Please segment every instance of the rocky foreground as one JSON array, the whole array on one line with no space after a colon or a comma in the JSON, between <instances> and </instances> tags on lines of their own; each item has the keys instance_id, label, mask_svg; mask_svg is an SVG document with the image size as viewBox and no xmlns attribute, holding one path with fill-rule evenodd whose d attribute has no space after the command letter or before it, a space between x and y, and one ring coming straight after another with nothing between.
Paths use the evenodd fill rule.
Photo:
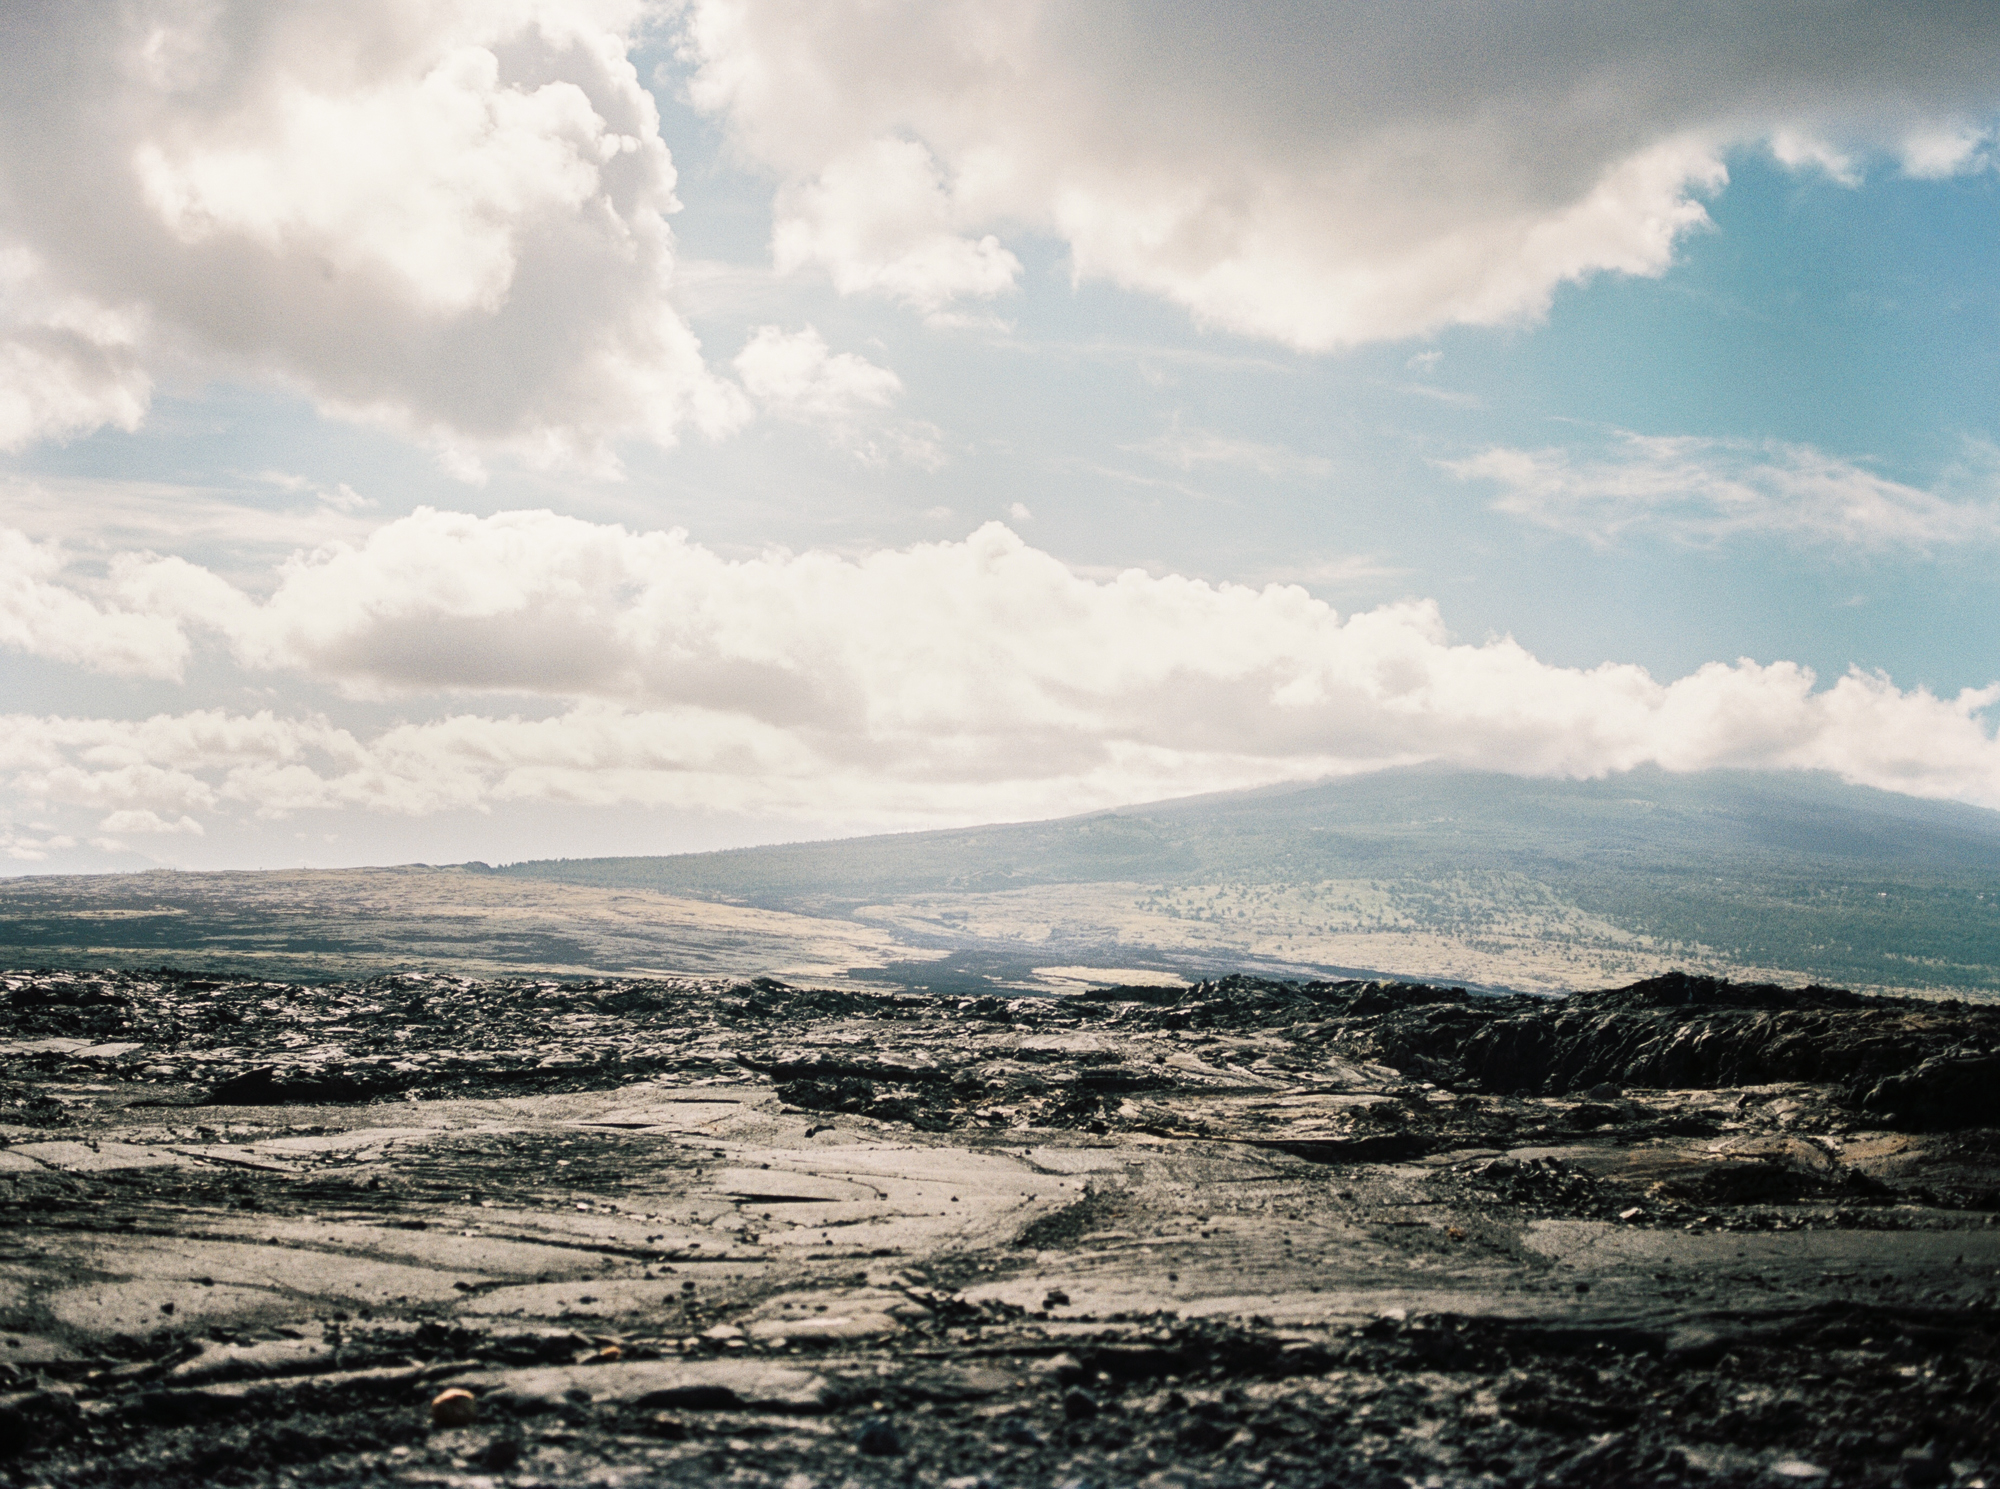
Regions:
<instances>
[{"instance_id":1,"label":"rocky foreground","mask_svg":"<svg viewBox=\"0 0 2000 1489\"><path fill-rule=\"evenodd\" d=\"M164 973L0 976L0 1475L22 1485L298 1483L928 1485L2000 1484L2000 1010L1672 978L1550 1002L1396 984L1223 982L1015 1001L799 990L772 983L473 981L419 975L307 987Z\"/></svg>"}]
</instances>

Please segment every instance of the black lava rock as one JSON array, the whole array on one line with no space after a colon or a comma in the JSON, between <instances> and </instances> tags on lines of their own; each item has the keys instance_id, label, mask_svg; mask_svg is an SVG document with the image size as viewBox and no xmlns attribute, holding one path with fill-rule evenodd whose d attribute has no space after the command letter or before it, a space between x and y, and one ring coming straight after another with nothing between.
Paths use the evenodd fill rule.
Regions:
<instances>
[{"instance_id":1,"label":"black lava rock","mask_svg":"<svg viewBox=\"0 0 2000 1489\"><path fill-rule=\"evenodd\" d=\"M1066 1418L1073 1422L1087 1421L1095 1418L1100 1413L1100 1405L1094 1397L1081 1389L1073 1388L1063 1394L1062 1403Z\"/></svg>"},{"instance_id":2,"label":"black lava rock","mask_svg":"<svg viewBox=\"0 0 2000 1489\"><path fill-rule=\"evenodd\" d=\"M897 1456L903 1452L903 1443L900 1435L892 1423L882 1418L873 1418L863 1424L856 1434L856 1444L864 1454L881 1457Z\"/></svg>"}]
</instances>

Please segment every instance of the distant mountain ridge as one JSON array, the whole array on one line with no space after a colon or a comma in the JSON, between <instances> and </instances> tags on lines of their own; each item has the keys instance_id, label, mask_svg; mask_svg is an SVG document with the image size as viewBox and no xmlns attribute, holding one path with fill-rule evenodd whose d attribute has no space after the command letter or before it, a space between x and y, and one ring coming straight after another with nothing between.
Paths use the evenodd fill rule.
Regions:
<instances>
[{"instance_id":1,"label":"distant mountain ridge","mask_svg":"<svg viewBox=\"0 0 2000 1489\"><path fill-rule=\"evenodd\" d=\"M966 875L1046 882L1092 882L1115 870L1153 879L1217 866L1275 868L1271 849L1328 852L1337 833L1341 852L1402 855L1411 830L1430 827L1429 840L1491 863L1497 853L1544 852L1598 857L1623 851L1766 852L1907 866L2000 870L2000 811L1849 785L1822 773L1719 771L1675 775L1650 767L1596 780L1552 780L1418 766L1335 780L1181 798L1042 821L860 837L674 855L520 861L494 871L573 882L626 883L693 893L796 896L827 891L836 880L882 889L967 887ZM1236 845L1190 853L1196 838Z\"/></svg>"},{"instance_id":2,"label":"distant mountain ridge","mask_svg":"<svg viewBox=\"0 0 2000 1489\"><path fill-rule=\"evenodd\" d=\"M1191 890L1222 901L1211 921L1263 930L1203 947L1145 936L1138 927L1099 926L1115 943L1217 967L1231 954L1264 964L1354 969L1313 951L1394 951L1394 931L1476 942L1626 945L1601 968L1606 977L1680 964L1803 975L1861 986L2000 994L2000 812L1848 785L1823 774L1717 771L1678 775L1650 768L1590 781L1546 780L1422 767L1312 784L1182 799L1049 821L662 857L529 862L494 870L513 877L650 890L820 915L863 916L940 944L1035 952L1021 925L983 936L953 921L953 898L966 918L1007 898L1064 886L1139 885L1170 920L1202 919ZM1286 908L1281 889L1354 884L1341 915L1313 920L1313 904ZM1047 955L1102 951L1108 936L1075 926L1045 934ZM1416 965L1379 967L1383 972L1438 976L1431 947ZM1317 940L1284 935L1286 916L1321 927Z\"/></svg>"}]
</instances>

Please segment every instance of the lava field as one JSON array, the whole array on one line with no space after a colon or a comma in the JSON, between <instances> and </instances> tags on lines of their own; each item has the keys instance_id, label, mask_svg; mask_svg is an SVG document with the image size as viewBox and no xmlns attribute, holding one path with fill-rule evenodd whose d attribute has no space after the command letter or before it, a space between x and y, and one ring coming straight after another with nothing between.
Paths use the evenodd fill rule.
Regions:
<instances>
[{"instance_id":1,"label":"lava field","mask_svg":"<svg viewBox=\"0 0 2000 1489\"><path fill-rule=\"evenodd\" d=\"M0 1477L18 1486L223 1484L981 1486L2000 1485L2000 1009L1671 977L1559 999L1494 997L1408 983L1221 981L1017 999L794 988L773 981L472 979L420 974L308 985L162 971L0 973Z\"/></svg>"}]
</instances>

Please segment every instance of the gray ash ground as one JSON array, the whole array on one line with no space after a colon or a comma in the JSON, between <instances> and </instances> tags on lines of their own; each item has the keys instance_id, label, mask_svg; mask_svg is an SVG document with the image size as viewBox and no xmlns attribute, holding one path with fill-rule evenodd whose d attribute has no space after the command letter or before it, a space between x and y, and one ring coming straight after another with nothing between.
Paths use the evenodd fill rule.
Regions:
<instances>
[{"instance_id":1,"label":"gray ash ground","mask_svg":"<svg viewBox=\"0 0 2000 1489\"><path fill-rule=\"evenodd\" d=\"M1254 981L1005 1000L681 981L468 980L416 975L310 987L166 972L0 976L0 1478L19 1485L416 1484L1070 1485L2000 1484L2000 1011L1673 978L1553 1002L1399 984ZM470 1425L434 1425L430 1402L448 1388L472 1397Z\"/></svg>"}]
</instances>

